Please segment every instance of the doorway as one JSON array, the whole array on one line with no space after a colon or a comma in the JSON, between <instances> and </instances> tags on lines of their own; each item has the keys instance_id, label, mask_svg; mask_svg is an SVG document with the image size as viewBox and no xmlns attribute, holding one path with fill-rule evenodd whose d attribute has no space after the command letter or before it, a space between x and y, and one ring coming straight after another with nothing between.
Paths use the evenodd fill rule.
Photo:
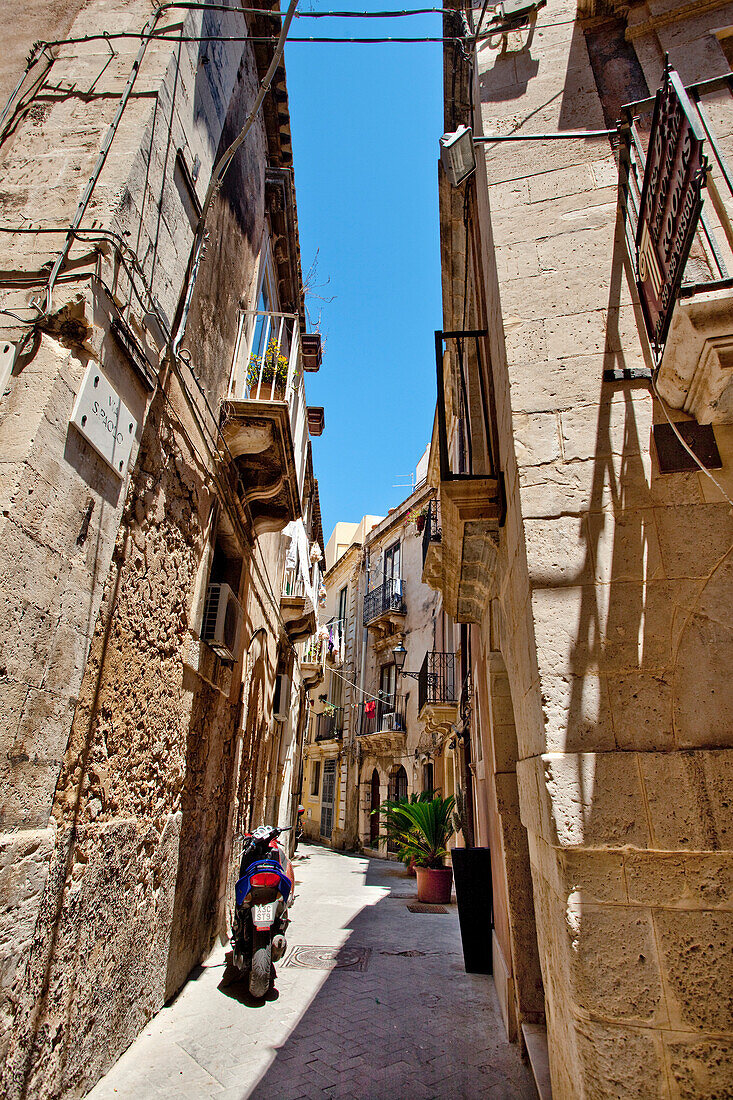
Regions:
<instances>
[{"instance_id":1,"label":"doorway","mask_svg":"<svg viewBox=\"0 0 733 1100\"><path fill-rule=\"evenodd\" d=\"M370 847L376 847L378 843L380 823L379 814L375 812L379 809L380 803L380 782L378 770L375 768L372 774L370 786L370 810L369 833Z\"/></svg>"},{"instance_id":2,"label":"doorway","mask_svg":"<svg viewBox=\"0 0 733 1100\"><path fill-rule=\"evenodd\" d=\"M321 804L321 815L320 832L323 837L330 839L333 831L333 819L335 800L336 770L336 759L333 758L324 762L323 773L323 780Z\"/></svg>"}]
</instances>

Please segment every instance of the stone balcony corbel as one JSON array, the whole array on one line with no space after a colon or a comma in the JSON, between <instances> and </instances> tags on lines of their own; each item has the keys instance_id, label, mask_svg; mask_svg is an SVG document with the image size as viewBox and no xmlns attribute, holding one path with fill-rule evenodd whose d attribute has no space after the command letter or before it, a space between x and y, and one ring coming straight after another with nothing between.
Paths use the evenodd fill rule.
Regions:
<instances>
[{"instance_id":1,"label":"stone balcony corbel","mask_svg":"<svg viewBox=\"0 0 733 1100\"><path fill-rule=\"evenodd\" d=\"M672 407L684 410L702 424L719 423L733 423L733 289L724 288L708 291L701 289L681 297L676 304L657 378L657 387L662 398Z\"/></svg>"},{"instance_id":2,"label":"stone balcony corbel","mask_svg":"<svg viewBox=\"0 0 733 1100\"><path fill-rule=\"evenodd\" d=\"M466 476L440 481L440 495L442 522L442 538L440 558L441 579L440 586L446 611L458 623L479 623L492 592L497 563L500 526L503 514L501 485L498 478L474 476Z\"/></svg>"},{"instance_id":3,"label":"stone balcony corbel","mask_svg":"<svg viewBox=\"0 0 733 1100\"><path fill-rule=\"evenodd\" d=\"M291 434L288 408L284 401L227 400L222 407L221 426L224 439L236 467L251 514L256 535L267 532L282 531L287 524L299 517L301 511L296 462Z\"/></svg>"}]
</instances>

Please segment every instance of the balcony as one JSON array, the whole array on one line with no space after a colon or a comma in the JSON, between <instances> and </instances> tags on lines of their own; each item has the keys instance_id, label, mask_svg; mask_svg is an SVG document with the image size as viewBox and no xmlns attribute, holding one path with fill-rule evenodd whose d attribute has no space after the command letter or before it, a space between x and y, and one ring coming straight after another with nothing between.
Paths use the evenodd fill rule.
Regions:
<instances>
[{"instance_id":1,"label":"balcony","mask_svg":"<svg viewBox=\"0 0 733 1100\"><path fill-rule=\"evenodd\" d=\"M325 670L325 643L323 638L314 635L304 642L300 660L300 668L305 686L311 688L318 686L324 680Z\"/></svg>"},{"instance_id":2,"label":"balcony","mask_svg":"<svg viewBox=\"0 0 733 1100\"><path fill-rule=\"evenodd\" d=\"M458 718L459 688L455 653L433 651L426 654L418 676L418 717L425 725L426 732L447 734Z\"/></svg>"},{"instance_id":3,"label":"balcony","mask_svg":"<svg viewBox=\"0 0 733 1100\"><path fill-rule=\"evenodd\" d=\"M336 667L340 667L344 663L346 655L346 633L347 619L337 620L333 619L326 624L327 636L325 642L325 656L328 663Z\"/></svg>"},{"instance_id":4,"label":"balcony","mask_svg":"<svg viewBox=\"0 0 733 1100\"><path fill-rule=\"evenodd\" d=\"M674 307L666 336L652 342L659 365L656 388L667 403L692 415L699 424L733 423L733 170L724 157L723 146L730 146L726 130L721 140L711 124L711 112L720 117L720 92L733 93L733 73L695 84L685 89L691 106L687 114L702 142L703 156L709 162L702 191L702 208L688 257L672 288ZM650 115L654 98L626 106L621 134L621 169L629 251L635 265L637 228L640 214L641 188L646 165Z\"/></svg>"},{"instance_id":5,"label":"balcony","mask_svg":"<svg viewBox=\"0 0 733 1100\"><path fill-rule=\"evenodd\" d=\"M405 696L395 694L365 701L358 706L357 731L365 750L379 755L401 751L405 744Z\"/></svg>"},{"instance_id":6,"label":"balcony","mask_svg":"<svg viewBox=\"0 0 733 1100\"><path fill-rule=\"evenodd\" d=\"M316 727L315 742L319 743L324 741L335 740L341 740L343 737L344 721L344 707L335 707L332 712L325 712L316 716Z\"/></svg>"},{"instance_id":7,"label":"balcony","mask_svg":"<svg viewBox=\"0 0 733 1100\"><path fill-rule=\"evenodd\" d=\"M422 534L422 582L434 589L438 589L441 574L442 540L442 532L439 500L434 498L428 502Z\"/></svg>"},{"instance_id":8,"label":"balcony","mask_svg":"<svg viewBox=\"0 0 733 1100\"><path fill-rule=\"evenodd\" d=\"M377 648L388 645L394 635L401 631L406 613L404 598L404 582L400 579L391 579L366 594L364 598L363 624L375 635L375 644Z\"/></svg>"},{"instance_id":9,"label":"balcony","mask_svg":"<svg viewBox=\"0 0 733 1100\"><path fill-rule=\"evenodd\" d=\"M308 452L308 415L304 388L300 330L296 315L241 311L228 396L221 409L222 434L240 475L243 494L250 510L256 535L269 531L279 531L300 515Z\"/></svg>"},{"instance_id":10,"label":"balcony","mask_svg":"<svg viewBox=\"0 0 733 1100\"><path fill-rule=\"evenodd\" d=\"M503 477L495 459L498 452L496 417L491 390L486 387L487 332L482 330L435 332L437 378L437 411L430 463L439 484L441 531L440 554L434 554L435 573L427 575L427 583L441 591L445 610L457 623L480 623L489 598L494 594L500 532L506 514ZM451 401L454 392L459 394L459 405L454 408Z\"/></svg>"},{"instance_id":11,"label":"balcony","mask_svg":"<svg viewBox=\"0 0 733 1100\"><path fill-rule=\"evenodd\" d=\"M304 582L295 569L287 569L285 573L280 605L282 618L288 638L292 644L305 640L314 635L317 627L316 612L311 596L306 590Z\"/></svg>"}]
</instances>

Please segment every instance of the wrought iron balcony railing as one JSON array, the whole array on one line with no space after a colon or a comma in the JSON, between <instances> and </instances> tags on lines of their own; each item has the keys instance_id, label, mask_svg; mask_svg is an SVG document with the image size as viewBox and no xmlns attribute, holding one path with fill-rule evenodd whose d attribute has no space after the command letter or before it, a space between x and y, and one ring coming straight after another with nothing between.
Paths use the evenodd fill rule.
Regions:
<instances>
[{"instance_id":1,"label":"wrought iron balcony railing","mask_svg":"<svg viewBox=\"0 0 733 1100\"><path fill-rule=\"evenodd\" d=\"M399 612L404 611L403 583L402 579L390 579L364 596L364 626L368 624L380 616L390 611Z\"/></svg>"},{"instance_id":2,"label":"wrought iron balcony railing","mask_svg":"<svg viewBox=\"0 0 733 1100\"><path fill-rule=\"evenodd\" d=\"M732 281L729 269L733 264L733 171L725 156L723 146L729 144L716 135L704 97L719 95L723 90L733 94L733 73L692 84L685 89L705 143L705 151L710 154L703 191L704 201L697 231L698 247L693 247L685 269L681 274L680 294L684 297L699 289L729 288ZM630 104L624 108L621 128L621 162L623 199L627 214L627 231L630 255L635 256L634 242L640 210L642 185L648 152L646 145L655 97L646 100ZM715 107L715 98L709 106Z\"/></svg>"},{"instance_id":3,"label":"wrought iron balcony railing","mask_svg":"<svg viewBox=\"0 0 733 1100\"><path fill-rule=\"evenodd\" d=\"M440 543L442 539L441 521L439 501L436 497L429 501L427 506L422 534L422 561L424 566L429 547L433 543Z\"/></svg>"},{"instance_id":4,"label":"wrought iron balcony railing","mask_svg":"<svg viewBox=\"0 0 733 1100\"><path fill-rule=\"evenodd\" d=\"M233 401L284 402L288 408L291 432L298 471L298 486L302 493L307 457L308 419L304 384L300 326L296 315L255 311L241 311L228 396Z\"/></svg>"},{"instance_id":5,"label":"wrought iron balcony railing","mask_svg":"<svg viewBox=\"0 0 733 1100\"><path fill-rule=\"evenodd\" d=\"M326 658L330 661L340 664L345 660L346 634L347 619L341 619L337 620L333 619L326 624L327 635L325 640L326 652Z\"/></svg>"},{"instance_id":6,"label":"wrought iron balcony railing","mask_svg":"<svg viewBox=\"0 0 733 1100\"><path fill-rule=\"evenodd\" d=\"M305 587L302 577L296 569L287 569L284 574L283 585L283 596L292 597L305 597L306 594Z\"/></svg>"},{"instance_id":7,"label":"wrought iron balcony railing","mask_svg":"<svg viewBox=\"0 0 733 1100\"><path fill-rule=\"evenodd\" d=\"M344 707L335 707L333 712L325 712L316 716L316 730L315 741L318 742L335 739L341 739L343 736L344 720Z\"/></svg>"},{"instance_id":8,"label":"wrought iron balcony railing","mask_svg":"<svg viewBox=\"0 0 733 1100\"><path fill-rule=\"evenodd\" d=\"M457 704L460 690L460 686L457 682L456 654L448 652L431 651L426 654L418 676L418 714L427 705L444 705Z\"/></svg>"},{"instance_id":9,"label":"wrought iron balcony railing","mask_svg":"<svg viewBox=\"0 0 733 1100\"><path fill-rule=\"evenodd\" d=\"M396 732L405 731L405 700L403 695L391 694L378 699L369 699L358 706L358 732L360 736L383 732Z\"/></svg>"},{"instance_id":10,"label":"wrought iron balcony railing","mask_svg":"<svg viewBox=\"0 0 733 1100\"><path fill-rule=\"evenodd\" d=\"M303 649L301 659L301 664L322 666L325 659L325 642L323 638L313 635L307 642L303 643Z\"/></svg>"}]
</instances>

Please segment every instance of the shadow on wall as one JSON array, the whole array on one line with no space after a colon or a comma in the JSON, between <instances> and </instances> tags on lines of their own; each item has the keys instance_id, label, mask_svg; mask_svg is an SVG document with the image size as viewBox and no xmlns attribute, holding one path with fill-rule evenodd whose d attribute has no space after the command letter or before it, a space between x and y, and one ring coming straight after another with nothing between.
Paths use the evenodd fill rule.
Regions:
<instances>
[{"instance_id":1,"label":"shadow on wall","mask_svg":"<svg viewBox=\"0 0 733 1100\"><path fill-rule=\"evenodd\" d=\"M530 81L536 77L539 71L539 59L531 53L536 27L534 22L529 28L513 32L508 36L496 35L482 44L482 64L486 64L486 56L490 52L495 55L493 65L482 73L479 78L479 94L482 103L496 103L519 99L526 93Z\"/></svg>"},{"instance_id":2,"label":"shadow on wall","mask_svg":"<svg viewBox=\"0 0 733 1100\"><path fill-rule=\"evenodd\" d=\"M564 1012L554 1015L553 1057L567 1082L577 1080L578 1066L586 1080L604 1080L609 1094L642 1097L648 1077L664 1082L667 1071L657 1028L680 1032L667 1054L673 1078L684 1080L690 1057L700 1058L700 1081L716 1058L716 1043L703 1052L704 1033L728 1028L726 938L700 892L686 881L686 863L701 860L682 851L711 852L728 846L707 793L715 782L705 762L679 751L729 745L733 716L727 685L733 649L729 610L733 567L732 530L726 504L706 503L697 474L660 475L651 437L652 423L664 419L645 382L601 385L593 454L584 440L595 406L577 407L562 415L565 458L588 491L588 509L568 519L568 544L579 547L573 570L560 584L535 579L563 652L567 638L567 671L549 691L568 697L564 755L545 760L545 782L553 800L555 829L562 830L564 896L558 898L547 882L538 893L538 927L545 959L555 958L554 972L546 976L548 999ZM603 366L616 371L641 364L626 359L635 342L651 368L640 305L632 289L633 310L621 306L622 281L634 286L619 213L612 259ZM664 895L652 885L660 872L678 878ZM591 1016L587 1025L567 1024L574 1011ZM655 862L678 850L685 863ZM565 820L561 809L564 798L575 804ZM548 652L540 660L546 669L557 659Z\"/></svg>"}]
</instances>

